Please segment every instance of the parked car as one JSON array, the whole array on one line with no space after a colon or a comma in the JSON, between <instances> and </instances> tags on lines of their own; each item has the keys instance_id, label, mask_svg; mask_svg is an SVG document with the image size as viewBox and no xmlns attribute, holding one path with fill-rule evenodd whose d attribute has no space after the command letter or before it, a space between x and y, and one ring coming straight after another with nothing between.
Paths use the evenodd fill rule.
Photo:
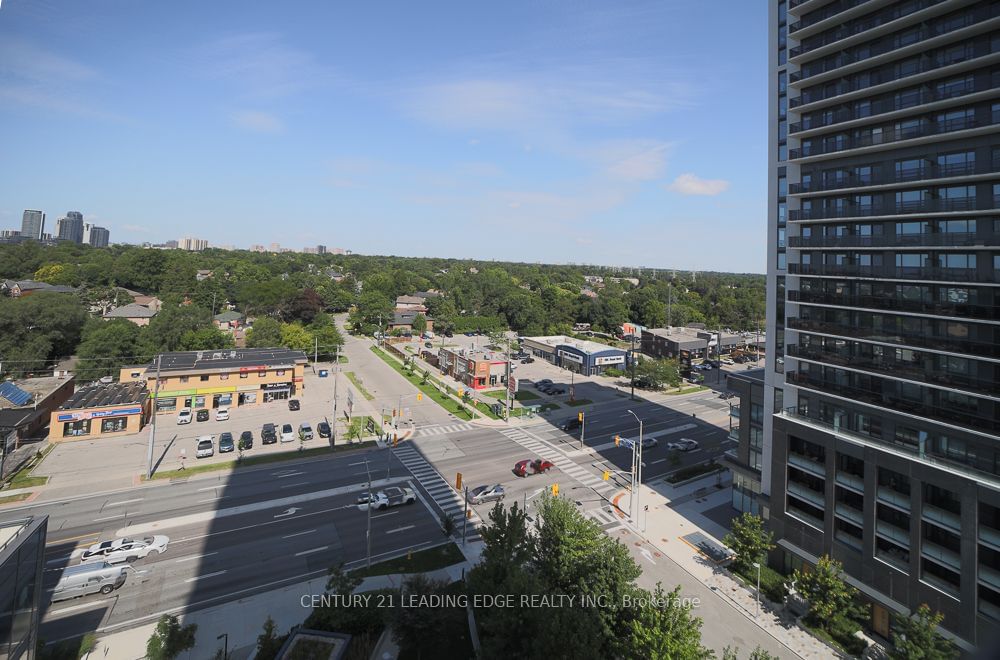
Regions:
<instances>
[{"instance_id":1,"label":"parked car","mask_svg":"<svg viewBox=\"0 0 1000 660\"><path fill-rule=\"evenodd\" d=\"M197 439L196 458L210 457L214 455L214 440L213 436L202 436Z\"/></svg>"},{"instance_id":2,"label":"parked car","mask_svg":"<svg viewBox=\"0 0 1000 660\"><path fill-rule=\"evenodd\" d=\"M215 417L216 421L229 421L230 417L229 407L221 407L216 410Z\"/></svg>"},{"instance_id":3,"label":"parked car","mask_svg":"<svg viewBox=\"0 0 1000 660\"><path fill-rule=\"evenodd\" d=\"M177 425L190 424L192 420L192 412L190 408L184 407L179 411L177 419Z\"/></svg>"},{"instance_id":4,"label":"parked car","mask_svg":"<svg viewBox=\"0 0 1000 660\"><path fill-rule=\"evenodd\" d=\"M687 452L697 449L699 445L695 440L687 438L683 438L667 443L667 448L671 450L675 450Z\"/></svg>"},{"instance_id":5,"label":"parked car","mask_svg":"<svg viewBox=\"0 0 1000 660\"><path fill-rule=\"evenodd\" d=\"M300 410L300 402L296 399L288 399L288 409L291 411L296 411Z\"/></svg>"},{"instance_id":6,"label":"parked car","mask_svg":"<svg viewBox=\"0 0 1000 660\"><path fill-rule=\"evenodd\" d=\"M166 551L169 540L168 536L157 535L141 538L120 538L91 545L81 556L81 562L106 562L110 564L129 562L144 558L153 553L160 554Z\"/></svg>"},{"instance_id":7,"label":"parked car","mask_svg":"<svg viewBox=\"0 0 1000 660\"><path fill-rule=\"evenodd\" d=\"M290 442L294 441L295 437L293 428L291 424L286 423L282 425L281 430L280 441L284 443L285 442Z\"/></svg>"},{"instance_id":8,"label":"parked car","mask_svg":"<svg viewBox=\"0 0 1000 660\"><path fill-rule=\"evenodd\" d=\"M415 494L410 488L396 487L389 487L374 494L371 505L377 509L382 510L395 506L405 504L413 504L416 500Z\"/></svg>"},{"instance_id":9,"label":"parked car","mask_svg":"<svg viewBox=\"0 0 1000 660\"><path fill-rule=\"evenodd\" d=\"M466 335L464 336L471 337L476 336L476 333L471 331L469 332L463 333Z\"/></svg>"},{"instance_id":10,"label":"parked car","mask_svg":"<svg viewBox=\"0 0 1000 660\"><path fill-rule=\"evenodd\" d=\"M262 426L261 436L262 444L266 445L269 444L273 444L277 442L277 433L275 425L271 423L267 423Z\"/></svg>"},{"instance_id":11,"label":"parked car","mask_svg":"<svg viewBox=\"0 0 1000 660\"><path fill-rule=\"evenodd\" d=\"M253 435L251 431L243 431L240 436L238 443L238 450L247 450L252 449L253 445Z\"/></svg>"},{"instance_id":12,"label":"parked car","mask_svg":"<svg viewBox=\"0 0 1000 660\"><path fill-rule=\"evenodd\" d=\"M235 450L235 445L233 437L230 432L224 432L219 435L218 449L219 447L219 453L227 453Z\"/></svg>"},{"instance_id":13,"label":"parked car","mask_svg":"<svg viewBox=\"0 0 1000 660\"><path fill-rule=\"evenodd\" d=\"M736 397L736 394L732 392L723 392L720 396L721 399L726 400L732 399Z\"/></svg>"},{"instance_id":14,"label":"parked car","mask_svg":"<svg viewBox=\"0 0 1000 660\"><path fill-rule=\"evenodd\" d=\"M735 364L734 360L729 358L724 358L720 360L721 364L728 365L730 366Z\"/></svg>"},{"instance_id":15,"label":"parked car","mask_svg":"<svg viewBox=\"0 0 1000 660\"><path fill-rule=\"evenodd\" d=\"M554 466L552 462L542 459L526 459L516 463L513 470L516 476L525 477L534 474L541 474L546 472Z\"/></svg>"},{"instance_id":16,"label":"parked car","mask_svg":"<svg viewBox=\"0 0 1000 660\"><path fill-rule=\"evenodd\" d=\"M480 486L470 491L469 497L471 504L480 504L492 501L503 501L505 494L503 486L499 484L490 486L486 485Z\"/></svg>"},{"instance_id":17,"label":"parked car","mask_svg":"<svg viewBox=\"0 0 1000 660\"><path fill-rule=\"evenodd\" d=\"M561 395L566 393L565 389L561 387L554 387L549 389L549 394L554 395Z\"/></svg>"},{"instance_id":18,"label":"parked car","mask_svg":"<svg viewBox=\"0 0 1000 660\"><path fill-rule=\"evenodd\" d=\"M304 441L312 440L314 438L314 434L311 425L307 422L302 422L299 427L298 434L299 438Z\"/></svg>"},{"instance_id":19,"label":"parked car","mask_svg":"<svg viewBox=\"0 0 1000 660\"><path fill-rule=\"evenodd\" d=\"M199 409L196 414L196 421L201 422L208 421L210 417L210 413L208 409Z\"/></svg>"},{"instance_id":20,"label":"parked car","mask_svg":"<svg viewBox=\"0 0 1000 660\"><path fill-rule=\"evenodd\" d=\"M331 435L331 428L329 424L325 421L320 421L317 426L317 430L319 437L324 438L329 438Z\"/></svg>"},{"instance_id":21,"label":"parked car","mask_svg":"<svg viewBox=\"0 0 1000 660\"><path fill-rule=\"evenodd\" d=\"M424 346L427 348L433 348L433 346L432 342L428 341L424 343Z\"/></svg>"},{"instance_id":22,"label":"parked car","mask_svg":"<svg viewBox=\"0 0 1000 660\"><path fill-rule=\"evenodd\" d=\"M553 381L550 379L543 379L535 382L535 387L538 388L542 386L549 385L551 385Z\"/></svg>"},{"instance_id":23,"label":"parked car","mask_svg":"<svg viewBox=\"0 0 1000 660\"><path fill-rule=\"evenodd\" d=\"M453 336L453 332L450 330L448 330L444 332L444 336L448 338L452 338Z\"/></svg>"}]
</instances>

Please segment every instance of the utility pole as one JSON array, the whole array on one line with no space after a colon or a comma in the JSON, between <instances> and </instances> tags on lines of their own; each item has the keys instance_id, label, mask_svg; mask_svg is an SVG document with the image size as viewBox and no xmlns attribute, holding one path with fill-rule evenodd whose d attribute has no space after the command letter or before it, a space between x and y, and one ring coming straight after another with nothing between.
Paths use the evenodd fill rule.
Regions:
<instances>
[{"instance_id":1,"label":"utility pole","mask_svg":"<svg viewBox=\"0 0 1000 660\"><path fill-rule=\"evenodd\" d=\"M335 448L336 431L335 431L337 420L339 368L339 344L335 351L335 369L333 376L334 383L333 402L333 421L331 425L331 448Z\"/></svg>"},{"instance_id":2,"label":"utility pole","mask_svg":"<svg viewBox=\"0 0 1000 660\"><path fill-rule=\"evenodd\" d=\"M635 364L636 362L634 350L635 344L635 336L633 332L631 336L631 348L630 352L631 372L631 391L630 400L635 400L634 389L635 391Z\"/></svg>"},{"instance_id":3,"label":"utility pole","mask_svg":"<svg viewBox=\"0 0 1000 660\"><path fill-rule=\"evenodd\" d=\"M511 369L510 342L509 336L507 336L506 349L506 371L505 420L508 425L510 421L510 414L512 406L511 385L512 370Z\"/></svg>"},{"instance_id":4,"label":"utility pole","mask_svg":"<svg viewBox=\"0 0 1000 660\"><path fill-rule=\"evenodd\" d=\"M371 535L371 512L373 501L372 503L371 482L371 473L369 467L368 459L366 456L365 461L366 469L368 476L368 488L367 519L366 544L367 546L367 567L371 568Z\"/></svg>"},{"instance_id":5,"label":"utility pole","mask_svg":"<svg viewBox=\"0 0 1000 660\"><path fill-rule=\"evenodd\" d=\"M581 411L580 414L581 427L580 446L581 450L585 449L584 448L585 420L586 418L585 413Z\"/></svg>"},{"instance_id":6,"label":"utility pole","mask_svg":"<svg viewBox=\"0 0 1000 660\"><path fill-rule=\"evenodd\" d=\"M643 428L643 421L631 410L626 411L633 416L639 422L639 435L638 446L633 445L633 476L635 496L635 521L639 525L641 508L640 501L641 477L642 473L642 450Z\"/></svg>"},{"instance_id":7,"label":"utility pole","mask_svg":"<svg viewBox=\"0 0 1000 660\"><path fill-rule=\"evenodd\" d=\"M147 480L152 478L153 461L153 457L155 438L159 388L160 382L160 374L162 353L157 356L157 366L155 379L154 394L152 406L152 419L147 456Z\"/></svg>"},{"instance_id":8,"label":"utility pole","mask_svg":"<svg viewBox=\"0 0 1000 660\"><path fill-rule=\"evenodd\" d=\"M318 337L314 337L314 366L318 361Z\"/></svg>"},{"instance_id":9,"label":"utility pole","mask_svg":"<svg viewBox=\"0 0 1000 660\"><path fill-rule=\"evenodd\" d=\"M672 284L668 281L668 325L667 323L668 328L671 327L671 319L672 321L671 313L672 291Z\"/></svg>"},{"instance_id":10,"label":"utility pole","mask_svg":"<svg viewBox=\"0 0 1000 660\"><path fill-rule=\"evenodd\" d=\"M218 294L214 293L213 294L212 311L212 315L214 318L215 314L216 296Z\"/></svg>"},{"instance_id":11,"label":"utility pole","mask_svg":"<svg viewBox=\"0 0 1000 660\"><path fill-rule=\"evenodd\" d=\"M469 517L468 498L468 488L469 487L465 486L464 491L464 513L463 530L463 534L462 545L466 546L467 525Z\"/></svg>"}]
</instances>

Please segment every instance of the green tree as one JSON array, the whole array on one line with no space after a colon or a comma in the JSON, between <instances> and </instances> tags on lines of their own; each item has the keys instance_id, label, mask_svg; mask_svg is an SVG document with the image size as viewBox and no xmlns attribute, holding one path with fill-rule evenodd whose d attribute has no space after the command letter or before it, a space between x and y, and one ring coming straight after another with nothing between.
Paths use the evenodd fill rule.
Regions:
<instances>
[{"instance_id":1,"label":"green tree","mask_svg":"<svg viewBox=\"0 0 1000 660\"><path fill-rule=\"evenodd\" d=\"M247 336L247 346L253 348L265 348L282 346L282 326L280 322L272 318L266 317L260 317L255 320Z\"/></svg>"},{"instance_id":2,"label":"green tree","mask_svg":"<svg viewBox=\"0 0 1000 660\"><path fill-rule=\"evenodd\" d=\"M55 285L68 285L72 286L79 283L79 276L77 267L71 264L64 264L59 263L42 266L34 274L33 280L44 282Z\"/></svg>"},{"instance_id":3,"label":"green tree","mask_svg":"<svg viewBox=\"0 0 1000 660\"><path fill-rule=\"evenodd\" d=\"M289 319L299 321L305 324L311 323L318 314L321 313L324 307L324 302L321 296L312 288L305 288L288 303L284 310L284 316Z\"/></svg>"},{"instance_id":4,"label":"green tree","mask_svg":"<svg viewBox=\"0 0 1000 660\"><path fill-rule=\"evenodd\" d=\"M441 657L440 650L448 630L449 619L455 617L455 610L447 607L410 607L398 602L391 615L392 636L395 643L405 650L408 657L425 658ZM429 578L419 573L407 577L403 582L402 593L406 598L417 598L446 593L449 583ZM463 609L461 613L463 619L465 614Z\"/></svg>"},{"instance_id":5,"label":"green tree","mask_svg":"<svg viewBox=\"0 0 1000 660\"><path fill-rule=\"evenodd\" d=\"M276 625L272 618L268 616L263 626L263 630L257 639L257 653L255 657L259 660L275 660L287 636L278 636Z\"/></svg>"},{"instance_id":6,"label":"green tree","mask_svg":"<svg viewBox=\"0 0 1000 660\"><path fill-rule=\"evenodd\" d=\"M281 325L281 345L293 350L299 350L311 353L314 347L314 339L311 332L298 323L285 323Z\"/></svg>"},{"instance_id":7,"label":"green tree","mask_svg":"<svg viewBox=\"0 0 1000 660\"><path fill-rule=\"evenodd\" d=\"M321 357L332 357L338 348L342 348L344 341L342 336L336 326L332 317L324 313L320 313L315 317L313 321L308 327L314 338L314 342L318 344L319 353Z\"/></svg>"},{"instance_id":8,"label":"green tree","mask_svg":"<svg viewBox=\"0 0 1000 660\"><path fill-rule=\"evenodd\" d=\"M157 315L151 319L143 338L145 351L151 354L166 351L180 350L182 339L188 332L211 327L211 315L210 310L192 305L164 305Z\"/></svg>"},{"instance_id":9,"label":"green tree","mask_svg":"<svg viewBox=\"0 0 1000 660\"><path fill-rule=\"evenodd\" d=\"M76 370L76 376L80 382L95 380L105 376L115 376L123 365L139 363L144 359L138 355L140 335L140 328L126 319L113 319L109 321L92 320L87 326L83 334L83 339L77 349L78 362Z\"/></svg>"},{"instance_id":10,"label":"green tree","mask_svg":"<svg viewBox=\"0 0 1000 660\"><path fill-rule=\"evenodd\" d=\"M412 328L414 332L421 334L426 331L427 327L427 319L423 314L419 313L414 316L412 323Z\"/></svg>"},{"instance_id":11,"label":"green tree","mask_svg":"<svg viewBox=\"0 0 1000 660\"><path fill-rule=\"evenodd\" d=\"M72 295L47 292L41 292L15 299L0 296L0 354L3 358L3 368L5 373L18 377L28 373L46 371L58 358L68 356L74 353L88 318L86 311L78 298Z\"/></svg>"},{"instance_id":12,"label":"green tree","mask_svg":"<svg viewBox=\"0 0 1000 660\"><path fill-rule=\"evenodd\" d=\"M645 358L637 361L634 368L634 373L636 380L636 386L656 390L669 386L674 387L680 384L680 377L678 364L676 360L664 359L655 359Z\"/></svg>"},{"instance_id":13,"label":"green tree","mask_svg":"<svg viewBox=\"0 0 1000 660\"><path fill-rule=\"evenodd\" d=\"M178 345L178 350L187 351L214 350L233 348L235 346L233 338L230 334L213 327L206 327L195 330L189 330L182 336Z\"/></svg>"},{"instance_id":14,"label":"green tree","mask_svg":"<svg viewBox=\"0 0 1000 660\"><path fill-rule=\"evenodd\" d=\"M748 574L754 562L764 562L769 551L774 548L772 533L765 530L762 518L749 512L745 512L740 516L733 519L730 533L726 535L723 541L735 554L733 561L741 573Z\"/></svg>"},{"instance_id":15,"label":"green tree","mask_svg":"<svg viewBox=\"0 0 1000 660\"><path fill-rule=\"evenodd\" d=\"M893 647L888 654L892 660L950 660L959 656L954 644L942 636L937 630L944 617L941 612L933 612L927 604L921 604L915 613L909 617L899 616L894 617L892 636Z\"/></svg>"},{"instance_id":16,"label":"green tree","mask_svg":"<svg viewBox=\"0 0 1000 660\"><path fill-rule=\"evenodd\" d=\"M714 654L701 644L701 619L692 615L692 605L682 599L679 586L667 594L659 583L651 594L637 589L633 597L642 604L630 622L630 656L655 660L701 660Z\"/></svg>"},{"instance_id":17,"label":"green tree","mask_svg":"<svg viewBox=\"0 0 1000 660\"><path fill-rule=\"evenodd\" d=\"M809 602L809 619L818 624L823 625L832 621L835 615L842 615L852 610L857 590L845 583L841 577L842 565L827 555L820 557L816 566L808 572L798 570L792 575L796 587Z\"/></svg>"},{"instance_id":18,"label":"green tree","mask_svg":"<svg viewBox=\"0 0 1000 660\"><path fill-rule=\"evenodd\" d=\"M192 648L195 642L195 634L198 626L194 624L181 626L176 615L164 614L159 618L156 628L147 643L146 652L146 660L172 660L183 652Z\"/></svg>"},{"instance_id":19,"label":"green tree","mask_svg":"<svg viewBox=\"0 0 1000 660\"><path fill-rule=\"evenodd\" d=\"M748 660L779 660L779 657L771 654L757 645L748 657ZM727 646L723 652L722 660L738 660L738 650Z\"/></svg>"}]
</instances>

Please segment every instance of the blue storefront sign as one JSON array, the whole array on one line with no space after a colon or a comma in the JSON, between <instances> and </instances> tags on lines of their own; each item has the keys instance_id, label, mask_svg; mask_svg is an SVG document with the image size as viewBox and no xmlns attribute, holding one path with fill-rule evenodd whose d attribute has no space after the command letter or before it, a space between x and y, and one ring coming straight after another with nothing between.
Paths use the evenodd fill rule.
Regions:
<instances>
[{"instance_id":1,"label":"blue storefront sign","mask_svg":"<svg viewBox=\"0 0 1000 660\"><path fill-rule=\"evenodd\" d=\"M132 407L90 412L79 412L73 413L61 414L56 418L60 422L75 421L87 419L94 419L141 414L143 410L141 406Z\"/></svg>"}]
</instances>

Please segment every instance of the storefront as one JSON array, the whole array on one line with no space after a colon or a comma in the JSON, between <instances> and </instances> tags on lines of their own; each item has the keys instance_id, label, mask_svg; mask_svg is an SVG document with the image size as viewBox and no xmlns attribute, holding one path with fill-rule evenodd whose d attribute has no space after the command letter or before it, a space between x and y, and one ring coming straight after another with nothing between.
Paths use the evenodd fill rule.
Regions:
<instances>
[{"instance_id":1,"label":"storefront","mask_svg":"<svg viewBox=\"0 0 1000 660\"><path fill-rule=\"evenodd\" d=\"M279 400L285 400L289 399L294 391L294 385L289 381L284 383L273 383L261 386L261 390L264 403Z\"/></svg>"},{"instance_id":2,"label":"storefront","mask_svg":"<svg viewBox=\"0 0 1000 660\"><path fill-rule=\"evenodd\" d=\"M521 346L535 355L567 370L584 375L598 375L610 368L624 369L628 363L626 350L606 344L557 335L553 336L521 338Z\"/></svg>"},{"instance_id":3,"label":"storefront","mask_svg":"<svg viewBox=\"0 0 1000 660\"><path fill-rule=\"evenodd\" d=\"M142 383L113 383L99 385L79 390L58 409L51 414L49 436L50 441L61 441L105 436L134 434L142 429L148 415L148 392Z\"/></svg>"}]
</instances>

